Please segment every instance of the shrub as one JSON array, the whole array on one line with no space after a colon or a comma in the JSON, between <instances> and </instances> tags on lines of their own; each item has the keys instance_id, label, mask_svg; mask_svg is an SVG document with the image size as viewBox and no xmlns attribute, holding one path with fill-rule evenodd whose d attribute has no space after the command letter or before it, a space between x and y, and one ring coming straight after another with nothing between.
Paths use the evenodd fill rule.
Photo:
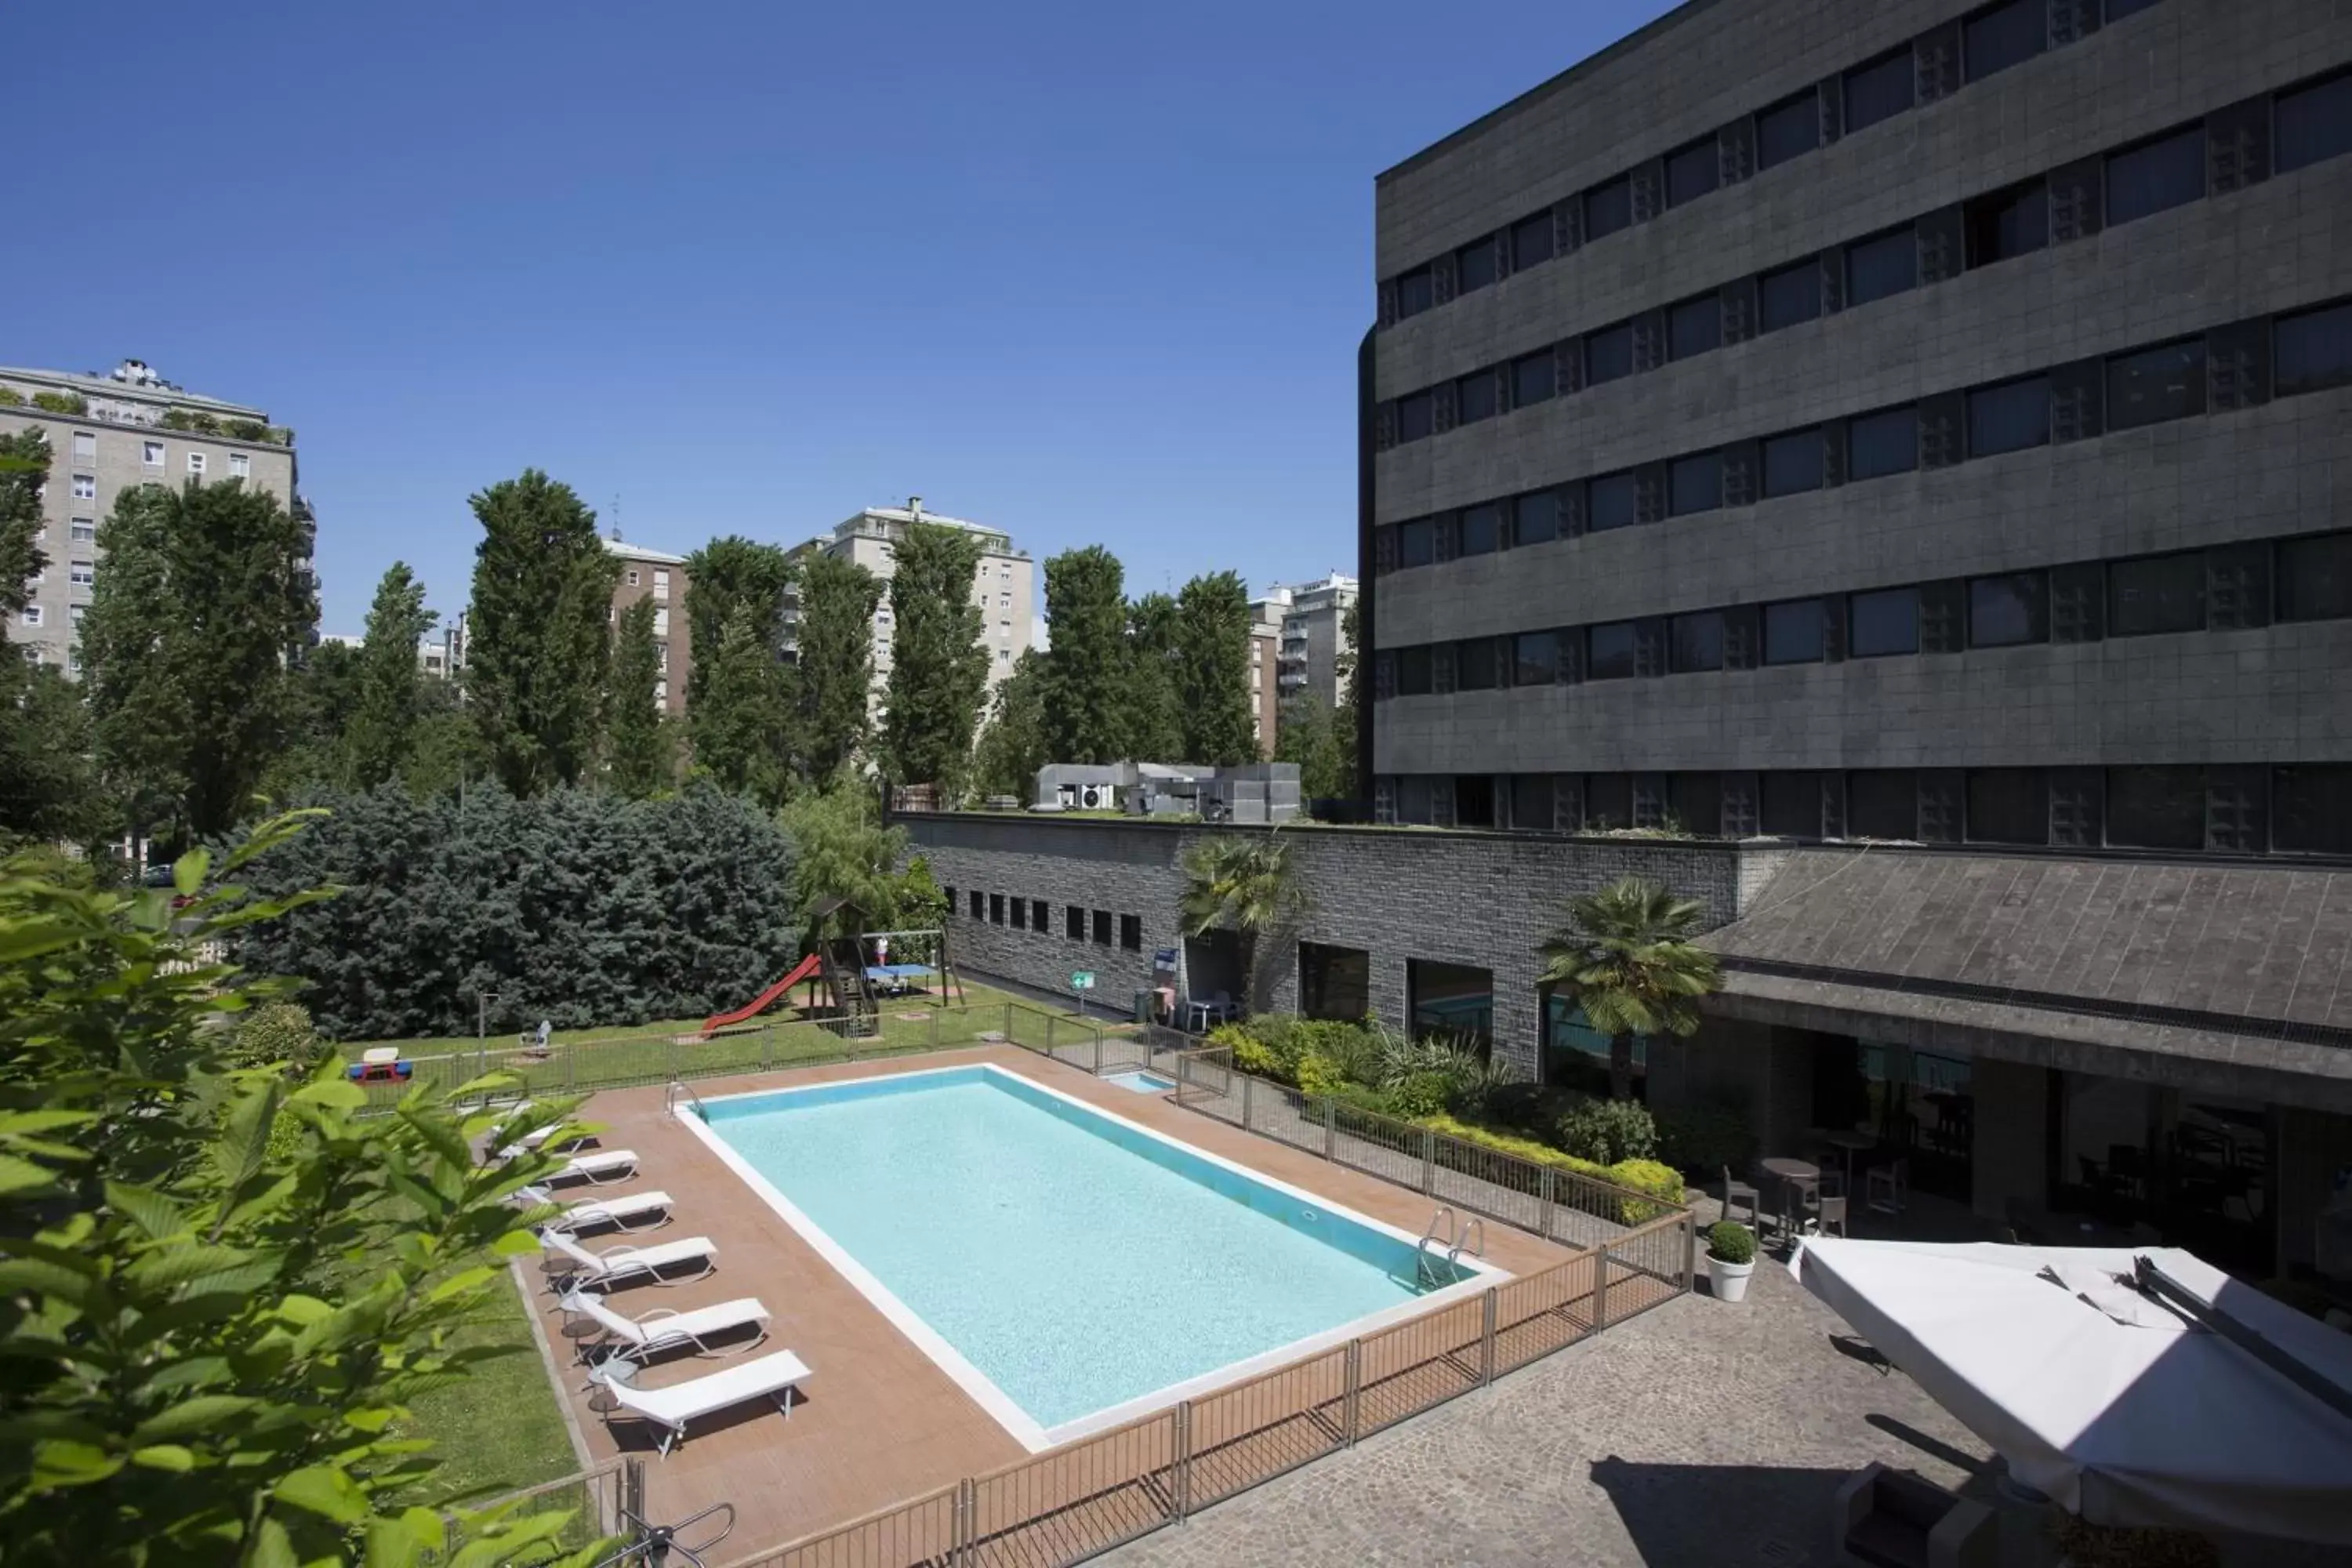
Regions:
<instances>
[{"instance_id":1,"label":"shrub","mask_svg":"<svg viewBox=\"0 0 2352 1568\"><path fill-rule=\"evenodd\" d=\"M1208 1035L1209 1044L1223 1047L1231 1051L1233 1067L1238 1070L1286 1082L1295 1081L1296 1075L1278 1059L1273 1050L1242 1024L1226 1024L1218 1026Z\"/></svg>"},{"instance_id":2,"label":"shrub","mask_svg":"<svg viewBox=\"0 0 2352 1568\"><path fill-rule=\"evenodd\" d=\"M1730 1105L1703 1105L1654 1112L1659 1159L1688 1173L1710 1178L1726 1167L1745 1168L1753 1152L1753 1134L1744 1110Z\"/></svg>"},{"instance_id":3,"label":"shrub","mask_svg":"<svg viewBox=\"0 0 2352 1568\"><path fill-rule=\"evenodd\" d=\"M79 394L64 394L43 391L35 393L32 399L33 406L47 412L79 416L88 414L88 401Z\"/></svg>"},{"instance_id":4,"label":"shrub","mask_svg":"<svg viewBox=\"0 0 2352 1568\"><path fill-rule=\"evenodd\" d=\"M1638 1225L1659 1216L1682 1204L1684 1187L1679 1173L1650 1161L1629 1161L1611 1166L1580 1159L1544 1143L1496 1131L1444 1115L1422 1118L1420 1124L1451 1138L1641 1193L1653 1194L1664 1202L1647 1202L1630 1196L1619 1200L1616 1219L1624 1225Z\"/></svg>"},{"instance_id":5,"label":"shrub","mask_svg":"<svg viewBox=\"0 0 2352 1568\"><path fill-rule=\"evenodd\" d=\"M1311 1097L1328 1096L1340 1089L1355 1087L1328 1058L1318 1054L1309 1054L1299 1063L1296 1084L1303 1093Z\"/></svg>"},{"instance_id":6,"label":"shrub","mask_svg":"<svg viewBox=\"0 0 2352 1568\"><path fill-rule=\"evenodd\" d=\"M326 1049L315 1032L308 1009L292 1003L271 1003L250 1010L235 1025L223 1055L226 1061L236 1068L258 1068L283 1064L291 1079L306 1079Z\"/></svg>"},{"instance_id":7,"label":"shrub","mask_svg":"<svg viewBox=\"0 0 2352 1568\"><path fill-rule=\"evenodd\" d=\"M0 386L0 406L22 406L25 402L24 395L13 387Z\"/></svg>"},{"instance_id":8,"label":"shrub","mask_svg":"<svg viewBox=\"0 0 2352 1568\"><path fill-rule=\"evenodd\" d=\"M228 419L225 427L227 434L236 439L257 442L264 440L268 433L268 426L260 421L242 417Z\"/></svg>"},{"instance_id":9,"label":"shrub","mask_svg":"<svg viewBox=\"0 0 2352 1568\"><path fill-rule=\"evenodd\" d=\"M1645 1204L1629 1200L1621 1205L1621 1217L1625 1224L1637 1225L1660 1217L1683 1203L1685 1188L1680 1173L1670 1166L1648 1159L1630 1159L1607 1166L1607 1179L1619 1185L1654 1194L1666 1201L1660 1204Z\"/></svg>"},{"instance_id":10,"label":"shrub","mask_svg":"<svg viewBox=\"0 0 2352 1568\"><path fill-rule=\"evenodd\" d=\"M1733 1265L1752 1263L1758 1245L1754 1234L1736 1221L1723 1220L1712 1225L1707 1231L1707 1255L1712 1258Z\"/></svg>"},{"instance_id":11,"label":"shrub","mask_svg":"<svg viewBox=\"0 0 2352 1568\"><path fill-rule=\"evenodd\" d=\"M1575 1156L1606 1165L1630 1160L1650 1160L1656 1152L1657 1137L1654 1124L1647 1107L1636 1101L1586 1098L1575 1104L1559 1119L1555 1131L1559 1146Z\"/></svg>"},{"instance_id":12,"label":"shrub","mask_svg":"<svg viewBox=\"0 0 2352 1568\"><path fill-rule=\"evenodd\" d=\"M1423 1071L1410 1075L1387 1087L1386 1095L1396 1115L1411 1121L1444 1114L1448 1109L1452 1083L1446 1076L1439 1072Z\"/></svg>"}]
</instances>

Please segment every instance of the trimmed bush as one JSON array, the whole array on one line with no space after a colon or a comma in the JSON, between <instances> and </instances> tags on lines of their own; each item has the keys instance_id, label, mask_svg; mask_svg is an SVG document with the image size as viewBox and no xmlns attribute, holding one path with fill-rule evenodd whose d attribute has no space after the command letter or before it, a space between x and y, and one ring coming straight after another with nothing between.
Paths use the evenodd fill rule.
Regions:
<instances>
[{"instance_id":1,"label":"trimmed bush","mask_svg":"<svg viewBox=\"0 0 2352 1568\"><path fill-rule=\"evenodd\" d=\"M1733 1265L1752 1263L1756 1254L1758 1241L1750 1230L1735 1221L1724 1220L1712 1225L1707 1231L1707 1255L1712 1258Z\"/></svg>"},{"instance_id":2,"label":"trimmed bush","mask_svg":"<svg viewBox=\"0 0 2352 1568\"><path fill-rule=\"evenodd\" d=\"M259 1006L242 1016L236 1024L223 1058L236 1068L256 1068L285 1063L290 1078L303 1080L326 1049L314 1029L309 1011L299 1004L277 1003Z\"/></svg>"},{"instance_id":3,"label":"trimmed bush","mask_svg":"<svg viewBox=\"0 0 2352 1568\"><path fill-rule=\"evenodd\" d=\"M1630 1160L1650 1161L1656 1152L1657 1133L1649 1110L1639 1101L1586 1099L1576 1104L1561 1116L1554 1130L1560 1147L1572 1155L1601 1164L1612 1164Z\"/></svg>"},{"instance_id":4,"label":"trimmed bush","mask_svg":"<svg viewBox=\"0 0 2352 1568\"><path fill-rule=\"evenodd\" d=\"M1447 1136L1529 1161L1665 1199L1664 1204L1646 1203L1630 1197L1621 1201L1617 1219L1624 1225L1639 1225L1662 1215L1681 1204L1685 1188L1679 1173L1654 1162L1638 1160L1606 1165L1577 1158L1544 1143L1496 1131L1444 1115L1422 1118L1420 1124Z\"/></svg>"}]
</instances>

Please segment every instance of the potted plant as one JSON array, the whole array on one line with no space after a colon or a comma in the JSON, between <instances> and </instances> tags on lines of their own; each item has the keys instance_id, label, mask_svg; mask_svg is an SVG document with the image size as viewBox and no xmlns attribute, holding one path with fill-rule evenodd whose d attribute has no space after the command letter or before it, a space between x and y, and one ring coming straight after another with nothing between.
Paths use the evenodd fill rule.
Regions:
<instances>
[{"instance_id":1,"label":"potted plant","mask_svg":"<svg viewBox=\"0 0 2352 1568\"><path fill-rule=\"evenodd\" d=\"M1757 1239L1753 1232L1737 1221L1724 1220L1712 1225L1707 1233L1706 1259L1712 1292L1717 1300L1736 1303L1743 1300L1755 1264Z\"/></svg>"}]
</instances>

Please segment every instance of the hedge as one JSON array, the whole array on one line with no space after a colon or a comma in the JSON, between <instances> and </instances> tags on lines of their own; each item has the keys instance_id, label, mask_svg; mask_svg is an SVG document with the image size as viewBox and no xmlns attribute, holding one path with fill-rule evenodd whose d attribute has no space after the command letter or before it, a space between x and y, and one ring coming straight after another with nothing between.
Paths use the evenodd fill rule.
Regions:
<instances>
[{"instance_id":1,"label":"hedge","mask_svg":"<svg viewBox=\"0 0 2352 1568\"><path fill-rule=\"evenodd\" d=\"M1656 1161L1634 1159L1606 1165L1577 1158L1544 1143L1496 1131L1442 1114L1417 1119L1416 1124L1475 1145L1668 1200L1670 1205L1680 1206L1685 1189L1680 1173ZM1620 1202L1619 1222L1637 1226L1670 1211L1667 1206L1656 1206L1629 1198Z\"/></svg>"}]
</instances>

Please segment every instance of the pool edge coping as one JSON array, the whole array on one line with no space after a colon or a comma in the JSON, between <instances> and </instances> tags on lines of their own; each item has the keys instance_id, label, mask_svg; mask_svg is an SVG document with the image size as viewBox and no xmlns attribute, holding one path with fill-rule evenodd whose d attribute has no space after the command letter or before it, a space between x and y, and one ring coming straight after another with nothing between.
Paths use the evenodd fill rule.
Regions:
<instances>
[{"instance_id":1,"label":"pool edge coping","mask_svg":"<svg viewBox=\"0 0 2352 1568\"><path fill-rule=\"evenodd\" d=\"M677 1119L875 1309L1033 1456L1328 1350L1479 1294L1517 1276L1478 1257L1454 1260L1473 1272L1465 1279L1048 1427L1039 1423L741 1156L698 1114L678 1114ZM1142 1124L999 1063L986 1061L859 1075L853 1079L740 1091L699 1099L701 1106L821 1089L847 1082L979 1072L1001 1075L1297 1201L1416 1247L1421 1239L1401 1228L1229 1158Z\"/></svg>"}]
</instances>

